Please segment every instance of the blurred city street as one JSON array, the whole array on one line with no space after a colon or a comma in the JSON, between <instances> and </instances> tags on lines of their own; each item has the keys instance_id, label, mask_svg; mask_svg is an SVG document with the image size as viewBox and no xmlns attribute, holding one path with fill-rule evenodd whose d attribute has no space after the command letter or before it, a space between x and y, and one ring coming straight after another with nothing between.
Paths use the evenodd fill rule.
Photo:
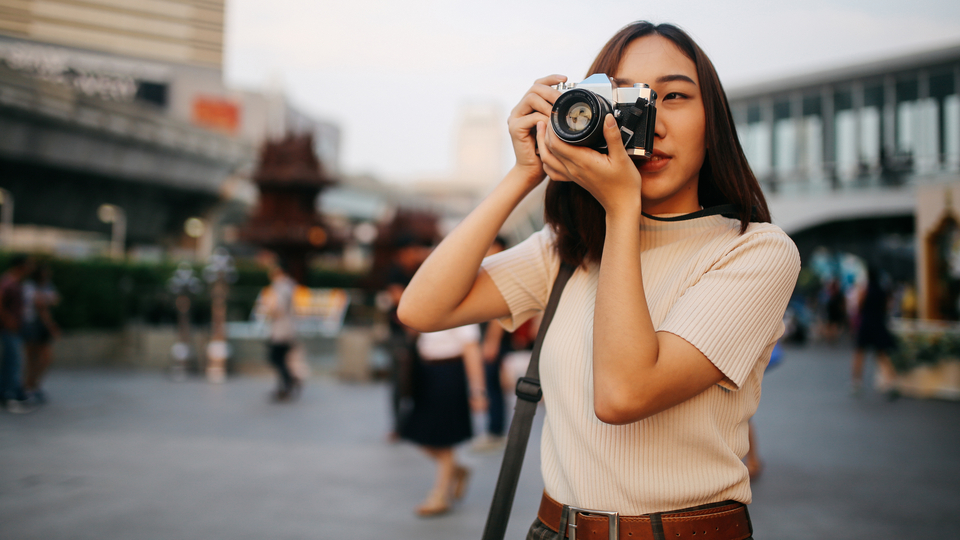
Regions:
<instances>
[{"instance_id":1,"label":"blurred city street","mask_svg":"<svg viewBox=\"0 0 960 540\"><path fill-rule=\"evenodd\" d=\"M458 452L474 472L466 498L448 515L424 521L412 512L432 484L433 464L412 445L388 443L388 389L383 383L349 384L323 374L312 378L299 402L279 405L266 399L274 381L266 377L239 377L217 386L195 379L176 383L155 372L53 371L48 382L49 405L28 415L0 414L0 539L327 539L439 539L480 538L502 453L476 453L465 447ZM813 344L804 348L787 348L782 364L767 374L760 411L755 420L765 470L754 486L754 502L750 509L759 539L890 539L943 537L960 527L960 429L960 403L903 399L891 402L870 389L858 398L849 395L849 346ZM519 540L534 517L542 487L538 467L541 412L535 426L507 537Z\"/></svg>"}]
</instances>

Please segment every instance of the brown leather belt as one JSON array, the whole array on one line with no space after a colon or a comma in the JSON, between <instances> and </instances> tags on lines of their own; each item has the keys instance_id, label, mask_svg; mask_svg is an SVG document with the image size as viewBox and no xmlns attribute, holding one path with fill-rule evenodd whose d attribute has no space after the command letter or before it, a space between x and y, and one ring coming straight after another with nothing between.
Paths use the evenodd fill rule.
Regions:
<instances>
[{"instance_id":1,"label":"brown leather belt","mask_svg":"<svg viewBox=\"0 0 960 540\"><path fill-rule=\"evenodd\" d=\"M746 506L740 502L730 501L683 510L637 516L621 516L608 512L600 512L570 507L564 520L564 506L544 493L538 514L540 521L554 531L559 531L563 521L567 531L560 536L560 540L566 537L578 540L742 540L751 537L752 527ZM613 535L616 527L618 534Z\"/></svg>"}]
</instances>

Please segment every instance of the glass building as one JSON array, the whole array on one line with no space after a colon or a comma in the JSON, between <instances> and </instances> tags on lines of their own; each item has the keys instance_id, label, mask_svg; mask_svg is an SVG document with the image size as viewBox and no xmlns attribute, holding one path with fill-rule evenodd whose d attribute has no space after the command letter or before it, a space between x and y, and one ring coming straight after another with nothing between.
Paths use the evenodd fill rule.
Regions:
<instances>
[{"instance_id":1,"label":"glass building","mask_svg":"<svg viewBox=\"0 0 960 540\"><path fill-rule=\"evenodd\" d=\"M931 180L960 173L960 46L743 88L730 92L731 103L742 145L758 177L769 194L830 192L888 187Z\"/></svg>"},{"instance_id":2,"label":"glass building","mask_svg":"<svg viewBox=\"0 0 960 540\"><path fill-rule=\"evenodd\" d=\"M878 267L896 282L917 285L920 318L960 319L960 264L951 266L951 261L960 261L960 131L960 45L934 50L734 89L728 93L741 144L767 196L773 218L797 242L805 267L815 266L817 255L828 251L838 258L850 254Z\"/></svg>"}]
</instances>

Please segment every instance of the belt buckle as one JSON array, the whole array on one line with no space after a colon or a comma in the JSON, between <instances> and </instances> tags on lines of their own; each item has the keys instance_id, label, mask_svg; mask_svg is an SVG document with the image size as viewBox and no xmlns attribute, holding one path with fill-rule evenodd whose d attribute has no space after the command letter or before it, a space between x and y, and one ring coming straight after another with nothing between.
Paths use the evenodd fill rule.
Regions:
<instances>
[{"instance_id":1,"label":"belt buckle","mask_svg":"<svg viewBox=\"0 0 960 540\"><path fill-rule=\"evenodd\" d=\"M564 538L565 531L569 540L576 540L577 514L597 515L606 517L609 525L609 529L608 540L619 540L619 512L590 510L569 505L563 505L560 524L558 533L560 540Z\"/></svg>"}]
</instances>

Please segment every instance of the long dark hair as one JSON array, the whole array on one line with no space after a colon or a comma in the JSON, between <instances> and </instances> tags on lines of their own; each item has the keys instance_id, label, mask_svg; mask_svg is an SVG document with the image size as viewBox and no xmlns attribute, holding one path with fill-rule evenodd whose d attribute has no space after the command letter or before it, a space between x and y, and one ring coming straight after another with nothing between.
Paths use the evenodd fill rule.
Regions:
<instances>
[{"instance_id":1,"label":"long dark hair","mask_svg":"<svg viewBox=\"0 0 960 540\"><path fill-rule=\"evenodd\" d=\"M741 223L740 232L744 233L750 221L770 222L770 215L762 190L748 163L739 141L727 98L713 64L699 46L682 29L670 24L654 24L644 21L638 21L625 26L607 42L591 65L587 75L602 73L613 74L619 67L624 51L633 40L650 35L661 36L673 42L696 66L704 108L706 155L699 173L698 188L699 203L705 208L730 203L737 207ZM572 182L551 182L547 187L545 198L545 220L556 232L558 253L563 261L575 265L600 261L605 237L605 210L584 188Z\"/></svg>"}]
</instances>

